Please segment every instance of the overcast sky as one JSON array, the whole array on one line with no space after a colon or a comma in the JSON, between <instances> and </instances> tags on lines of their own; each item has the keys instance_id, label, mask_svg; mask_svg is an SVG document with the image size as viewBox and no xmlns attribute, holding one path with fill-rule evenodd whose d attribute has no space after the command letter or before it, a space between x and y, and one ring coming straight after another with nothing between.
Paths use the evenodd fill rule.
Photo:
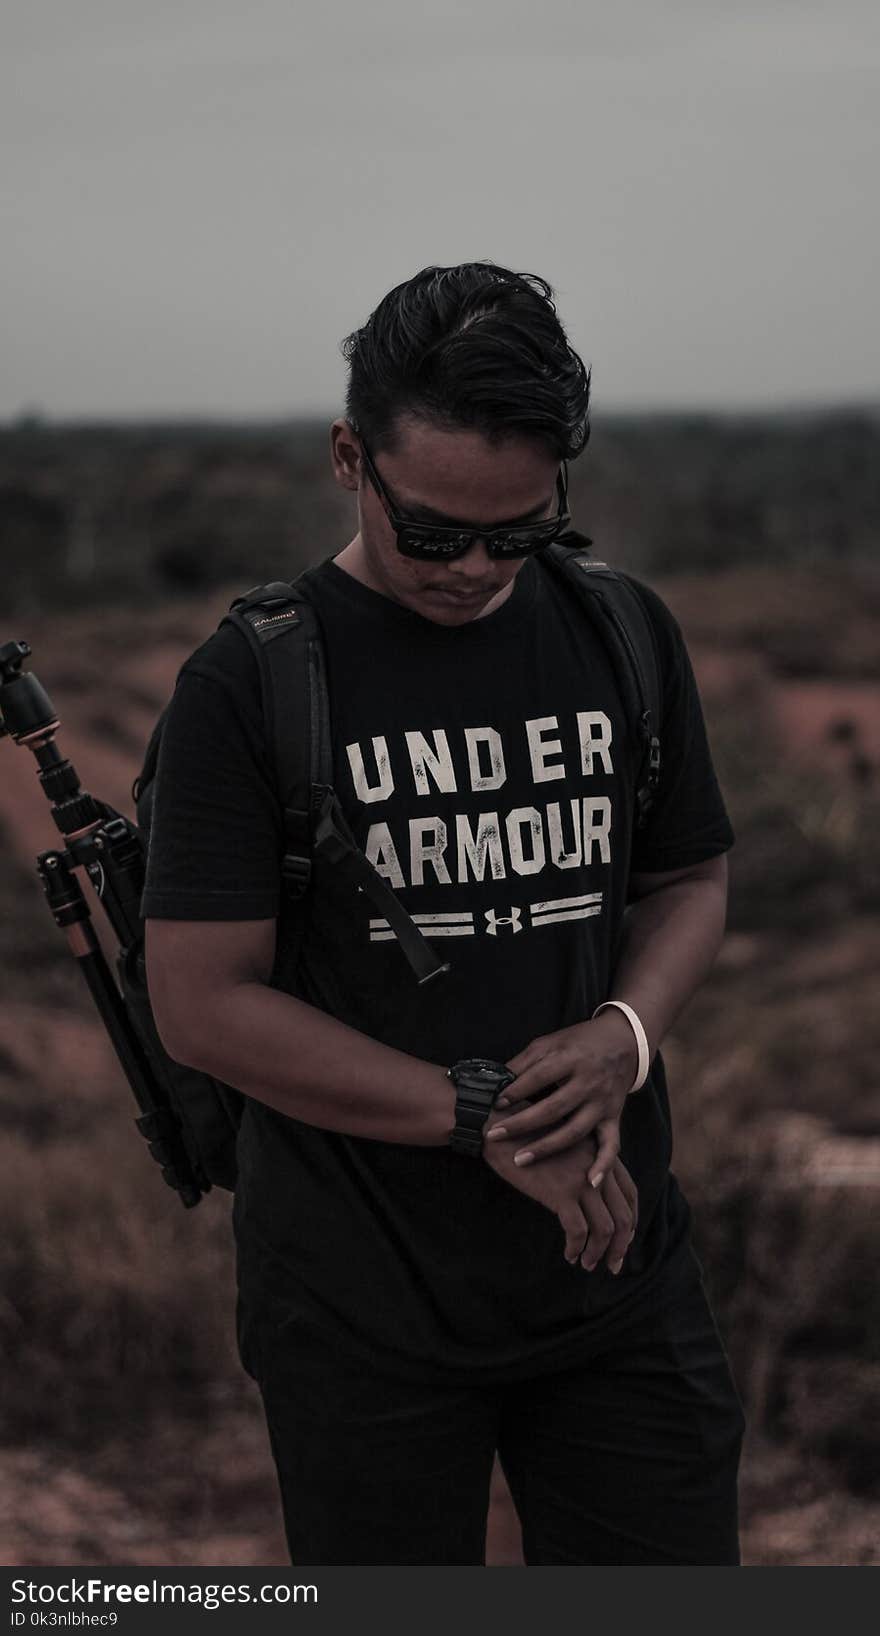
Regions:
<instances>
[{"instance_id":1,"label":"overcast sky","mask_svg":"<svg viewBox=\"0 0 880 1636\"><path fill-rule=\"evenodd\" d=\"M0 287L3 322L0 417L37 407L49 415L339 413L346 374L338 344L393 286L428 264L488 259L547 277L571 340L593 369L594 407L773 406L880 399L880 349L877 344L880 9L873 0L737 0L442 0L237 0L4 0L0 57Z\"/></svg>"}]
</instances>

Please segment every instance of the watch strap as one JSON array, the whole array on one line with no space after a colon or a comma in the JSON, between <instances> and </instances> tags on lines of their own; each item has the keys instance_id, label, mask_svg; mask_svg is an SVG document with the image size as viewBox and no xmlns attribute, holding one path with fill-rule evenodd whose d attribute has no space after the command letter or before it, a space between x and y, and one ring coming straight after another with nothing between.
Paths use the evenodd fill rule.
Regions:
<instances>
[{"instance_id":1,"label":"watch strap","mask_svg":"<svg viewBox=\"0 0 880 1636\"><path fill-rule=\"evenodd\" d=\"M485 1059L466 1059L448 1070L447 1075L456 1086L455 1124L448 1143L454 1150L475 1158L482 1157L483 1129L497 1097L516 1077L504 1064Z\"/></svg>"}]
</instances>

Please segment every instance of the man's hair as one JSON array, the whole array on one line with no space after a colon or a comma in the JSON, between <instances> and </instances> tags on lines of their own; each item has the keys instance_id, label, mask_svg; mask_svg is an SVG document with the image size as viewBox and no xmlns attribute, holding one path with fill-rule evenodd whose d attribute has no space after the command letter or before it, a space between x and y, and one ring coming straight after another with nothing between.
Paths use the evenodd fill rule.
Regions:
<instances>
[{"instance_id":1,"label":"man's hair","mask_svg":"<svg viewBox=\"0 0 880 1636\"><path fill-rule=\"evenodd\" d=\"M350 371L346 397L346 417L374 451L396 449L398 416L411 415L449 430L473 429L495 445L512 436L532 437L547 444L558 459L573 459L585 449L589 436L590 372L570 345L556 313L551 286L539 275L514 272L486 260L449 267L429 266L386 294L365 324L340 343Z\"/></svg>"}]
</instances>

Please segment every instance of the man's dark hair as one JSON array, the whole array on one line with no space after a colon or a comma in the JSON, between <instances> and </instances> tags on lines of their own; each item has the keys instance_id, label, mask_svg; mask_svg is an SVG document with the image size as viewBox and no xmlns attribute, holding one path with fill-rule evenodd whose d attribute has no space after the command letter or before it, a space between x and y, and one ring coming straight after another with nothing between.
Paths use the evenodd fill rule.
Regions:
<instances>
[{"instance_id":1,"label":"man's dark hair","mask_svg":"<svg viewBox=\"0 0 880 1636\"><path fill-rule=\"evenodd\" d=\"M340 344L350 370L346 399L346 417L374 451L395 451L398 416L409 414L450 430L475 429L495 445L517 435L543 440L559 459L573 459L583 451L589 438L590 372L568 342L555 310L552 287L538 275L517 273L486 260L449 267L429 266L389 292L362 326Z\"/></svg>"}]
</instances>

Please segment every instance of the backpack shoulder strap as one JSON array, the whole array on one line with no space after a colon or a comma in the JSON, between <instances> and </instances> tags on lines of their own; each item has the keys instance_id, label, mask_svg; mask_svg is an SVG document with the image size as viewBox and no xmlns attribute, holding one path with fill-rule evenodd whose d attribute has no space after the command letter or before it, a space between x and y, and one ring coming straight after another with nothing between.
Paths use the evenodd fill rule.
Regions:
<instances>
[{"instance_id":1,"label":"backpack shoulder strap","mask_svg":"<svg viewBox=\"0 0 880 1636\"><path fill-rule=\"evenodd\" d=\"M311 852L319 850L331 862L340 879L361 890L388 920L419 983L450 969L450 963L439 958L394 892L362 852L349 828L333 788L331 722L324 645L317 613L307 594L308 569L295 582L273 582L253 588L234 600L223 620L242 630L256 655L260 671L267 739L272 748L283 813L285 850L281 867L288 894L294 901L305 894L311 881Z\"/></svg>"},{"instance_id":2,"label":"backpack shoulder strap","mask_svg":"<svg viewBox=\"0 0 880 1636\"><path fill-rule=\"evenodd\" d=\"M308 815L314 787L332 783L328 694L324 675L323 650L314 609L297 583L273 582L254 587L234 599L217 628L229 623L241 632L255 655L260 679L263 717L283 810L285 848L282 871L288 894L295 899L307 891L310 875L311 830ZM172 701L168 700L154 726L141 771L131 788L141 824L150 817L155 773L163 730ZM296 632L296 640L279 645L276 639L288 632Z\"/></svg>"},{"instance_id":3,"label":"backpack shoulder strap","mask_svg":"<svg viewBox=\"0 0 880 1636\"><path fill-rule=\"evenodd\" d=\"M232 623L245 635L258 661L267 740L274 763L283 813L285 850L281 868L288 895L296 900L306 892L310 879L313 818L323 793L332 783L329 704L321 637L315 611L299 583L273 582L252 589L235 599L219 624Z\"/></svg>"},{"instance_id":4,"label":"backpack shoulder strap","mask_svg":"<svg viewBox=\"0 0 880 1636\"><path fill-rule=\"evenodd\" d=\"M584 608L609 653L621 690L628 719L634 726L636 743L640 748L636 781L636 828L643 828L655 799L660 770L660 728L662 720L662 681L658 653L651 620L633 577L590 555L591 539L572 530L540 553L550 568L568 585Z\"/></svg>"}]
</instances>

